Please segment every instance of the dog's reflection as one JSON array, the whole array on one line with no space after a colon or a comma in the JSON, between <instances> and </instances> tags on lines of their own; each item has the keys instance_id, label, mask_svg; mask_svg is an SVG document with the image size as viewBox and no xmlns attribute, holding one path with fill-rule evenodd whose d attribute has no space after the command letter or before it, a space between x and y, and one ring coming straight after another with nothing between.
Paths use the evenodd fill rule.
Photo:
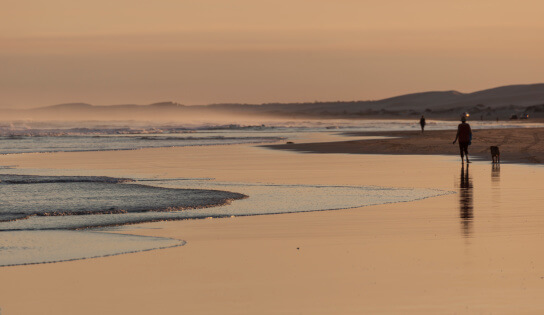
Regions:
<instances>
[{"instance_id":1,"label":"dog's reflection","mask_svg":"<svg viewBox=\"0 0 544 315\"><path fill-rule=\"evenodd\" d=\"M473 187L472 180L469 174L469 167L467 164L465 168L464 164L461 169L460 180L460 189L459 194L460 216L463 232L464 237L470 237L472 232L473 214Z\"/></svg>"},{"instance_id":2,"label":"dog's reflection","mask_svg":"<svg viewBox=\"0 0 544 315\"><path fill-rule=\"evenodd\" d=\"M492 182L495 183L496 183L500 181L500 164L496 163L493 163L492 166L492 170L491 174Z\"/></svg>"}]
</instances>

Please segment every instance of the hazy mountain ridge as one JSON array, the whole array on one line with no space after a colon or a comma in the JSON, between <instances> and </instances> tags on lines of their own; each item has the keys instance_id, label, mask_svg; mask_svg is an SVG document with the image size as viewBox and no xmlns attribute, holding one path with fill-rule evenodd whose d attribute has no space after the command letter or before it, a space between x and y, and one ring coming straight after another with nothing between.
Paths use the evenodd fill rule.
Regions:
<instances>
[{"instance_id":1,"label":"hazy mountain ridge","mask_svg":"<svg viewBox=\"0 0 544 315\"><path fill-rule=\"evenodd\" d=\"M124 104L119 105L101 106L84 103L69 103L24 110L2 110L3 119L17 118L22 119L57 119L61 116L70 119L138 119L153 120L202 119L208 116L267 116L303 118L307 117L340 118L388 117L407 118L423 114L431 117L456 119L460 113L466 111L490 119L500 118L505 119L513 115L526 113L534 117L544 117L544 83L536 84L503 86L470 93L463 93L456 91L433 91L407 94L379 100L365 101L351 101L299 103L232 104L217 104L188 106L172 102L161 102L148 105Z\"/></svg>"}]
</instances>

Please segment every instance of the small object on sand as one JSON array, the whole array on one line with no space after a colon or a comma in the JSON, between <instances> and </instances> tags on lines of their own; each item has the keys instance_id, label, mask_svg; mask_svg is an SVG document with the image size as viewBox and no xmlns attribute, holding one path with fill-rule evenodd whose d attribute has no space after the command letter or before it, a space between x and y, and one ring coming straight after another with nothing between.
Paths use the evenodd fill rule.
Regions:
<instances>
[{"instance_id":1,"label":"small object on sand","mask_svg":"<svg viewBox=\"0 0 544 315\"><path fill-rule=\"evenodd\" d=\"M291 141L287 141L289 142L286 142L286 144L293 144L295 143Z\"/></svg>"},{"instance_id":2,"label":"small object on sand","mask_svg":"<svg viewBox=\"0 0 544 315\"><path fill-rule=\"evenodd\" d=\"M299 247L297 247L297 250L299 250Z\"/></svg>"},{"instance_id":3,"label":"small object on sand","mask_svg":"<svg viewBox=\"0 0 544 315\"><path fill-rule=\"evenodd\" d=\"M492 160L493 163L500 163L500 151L498 146L490 146L490 148Z\"/></svg>"}]
</instances>

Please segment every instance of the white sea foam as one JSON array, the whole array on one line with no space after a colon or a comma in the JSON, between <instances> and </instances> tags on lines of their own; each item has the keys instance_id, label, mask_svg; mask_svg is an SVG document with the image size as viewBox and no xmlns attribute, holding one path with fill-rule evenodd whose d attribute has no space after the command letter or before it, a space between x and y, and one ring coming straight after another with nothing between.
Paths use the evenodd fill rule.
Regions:
<instances>
[{"instance_id":1,"label":"white sea foam","mask_svg":"<svg viewBox=\"0 0 544 315\"><path fill-rule=\"evenodd\" d=\"M127 150L146 148L236 144L276 142L282 140L305 140L304 135L310 133L333 133L367 131L394 131L419 129L418 121L407 120L310 120L282 121L277 120L256 124L240 122L229 124L208 123L204 122L169 124L156 124L148 122L71 122L15 122L0 124L0 154L32 153L37 152ZM487 128L542 127L544 124L524 123L509 121L498 122L490 121L474 121L470 123L474 129ZM437 121L429 120L426 125L428 130L456 129L458 122L452 121Z\"/></svg>"},{"instance_id":2,"label":"white sea foam","mask_svg":"<svg viewBox=\"0 0 544 315\"><path fill-rule=\"evenodd\" d=\"M182 241L155 238L150 239L128 236L117 236L106 233L67 230L140 223L153 221L227 217L343 209L398 202L407 202L447 194L451 192L419 188L398 188L342 186L253 184L180 179L160 180L137 180L87 176L41 176L1 175L0 180L0 266L61 261L102 256L181 245ZM274 122L264 125L236 124L223 125L199 123L191 125L166 125L109 123L103 126L92 122L75 127L65 123L46 123L26 122L0 126L0 153L12 153L102 150L124 150L155 147L273 142L286 139L305 139L307 133L336 133L348 131L409 130L419 128L415 122L405 121L308 121ZM429 129L455 129L456 122L429 122ZM250 198L235 201L231 204L213 207L245 195ZM495 128L510 128L511 124L495 124ZM9 167L4 167L5 172L17 172ZM485 124L473 124L475 129Z\"/></svg>"},{"instance_id":3,"label":"white sea foam","mask_svg":"<svg viewBox=\"0 0 544 315\"><path fill-rule=\"evenodd\" d=\"M19 175L0 175L0 199L2 203L0 207L0 220L16 222L26 221L32 218L38 218L66 216L71 222L78 221L81 225L76 227L81 228L89 226L85 222L89 221L93 214L117 214L143 212L159 212L201 208L225 204L231 200L244 198L244 195L225 191L201 189L184 189L168 188L137 184L128 184L131 180L106 177L76 176L41 176ZM51 228L67 228L62 226L55 226ZM80 216L83 220L74 219ZM40 229L39 223L35 228Z\"/></svg>"},{"instance_id":4,"label":"white sea foam","mask_svg":"<svg viewBox=\"0 0 544 315\"><path fill-rule=\"evenodd\" d=\"M389 188L369 186L284 185L235 183L194 180L148 180L139 182L155 186L150 188L155 197L142 196L135 202L134 209L131 203L123 199L127 206L119 206L114 209L128 209L128 211L109 211L102 206L111 201L111 196L124 196L126 187L137 187L145 185L122 184L110 185L111 194L100 194L106 201L96 198L78 198L77 208L72 208L72 212L61 215L32 215L16 220L0 222L0 231L19 230L73 229L140 223L153 221L227 217L344 209L381 204L411 201L448 194L449 192L431 189L415 188ZM182 210L170 202L189 202L185 199L196 200L203 195L209 198L222 192L226 195L217 197L248 195L249 198L218 207L188 207ZM158 205L164 197L170 199L168 211L157 211L165 207ZM58 209L63 209L57 205L66 203L58 195L53 202ZM170 192L174 192L178 189L182 198L174 199ZM20 204L17 211L6 212L10 214L21 213ZM92 190L84 194L93 194ZM78 214L77 209L84 209ZM28 210L32 213L37 210ZM142 193L139 189L137 193Z\"/></svg>"},{"instance_id":5,"label":"white sea foam","mask_svg":"<svg viewBox=\"0 0 544 315\"><path fill-rule=\"evenodd\" d=\"M145 179L135 180L106 177L76 176L1 175L0 194L3 201L0 210L0 241L0 266L54 262L106 256L183 245L184 241L159 238L152 238L97 232L87 228L123 225L154 221L228 217L344 209L389 203L405 202L443 195L451 192L430 189L414 188L395 188L351 186L298 185L255 184L222 182L198 179ZM242 198L245 194L250 197L225 204L224 200ZM84 231L68 231L82 228ZM215 204L224 206L208 207Z\"/></svg>"}]
</instances>

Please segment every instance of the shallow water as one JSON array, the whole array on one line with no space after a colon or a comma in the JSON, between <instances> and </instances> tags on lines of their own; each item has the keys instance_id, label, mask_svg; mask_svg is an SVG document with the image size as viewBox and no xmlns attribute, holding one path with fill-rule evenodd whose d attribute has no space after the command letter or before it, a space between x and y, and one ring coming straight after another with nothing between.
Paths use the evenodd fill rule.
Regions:
<instances>
[{"instance_id":1,"label":"shallow water","mask_svg":"<svg viewBox=\"0 0 544 315\"><path fill-rule=\"evenodd\" d=\"M131 180L124 178L77 176L0 175L0 196L3 201L0 210L0 216L4 221L0 223L0 266L53 262L106 256L183 245L183 241L155 238L147 240L142 237L112 235L108 233L98 233L91 230L77 231L61 231L141 223L151 221L229 217L343 209L388 203L405 202L443 195L451 192L429 189L421 189L344 186L255 184L220 182L209 180L171 179L153 180L147 179ZM232 199L237 201L227 205L211 207Z\"/></svg>"},{"instance_id":2,"label":"shallow water","mask_svg":"<svg viewBox=\"0 0 544 315\"><path fill-rule=\"evenodd\" d=\"M388 203L405 202L443 195L451 192L438 190L417 188L397 188L313 185L284 185L232 183L196 180L140 180L133 184L114 184L94 183L90 186L80 182L68 195L60 195L50 198L48 191L58 191L57 183L52 183L50 187L44 187L38 197L45 193L46 198L37 197L32 201L33 207L26 209L29 200L15 204L17 211L6 205L2 210L2 215L11 216L21 213L25 215L10 221L0 222L0 231L25 230L78 229L166 220L193 219L287 213L344 209ZM245 195L250 196L243 200L237 200L224 206L210 207L213 203L222 203L227 199L240 199ZM11 200L20 200L19 192L8 192ZM59 213L55 216L54 207Z\"/></svg>"},{"instance_id":3,"label":"shallow water","mask_svg":"<svg viewBox=\"0 0 544 315\"><path fill-rule=\"evenodd\" d=\"M180 246L186 244L182 240L154 237L149 237L88 231L84 233L75 231L56 231L20 231L0 232L0 266L8 266L33 264L57 262L100 257Z\"/></svg>"},{"instance_id":4,"label":"shallow water","mask_svg":"<svg viewBox=\"0 0 544 315\"><path fill-rule=\"evenodd\" d=\"M75 174L82 169L82 173L136 178L142 184L153 184L144 180L150 177L217 177L225 186L220 189L249 194L250 198L234 202L229 207L249 203L255 194L250 187L243 188L244 183L259 181L290 185L356 186L433 187L458 193L406 204L333 212L240 219L203 220L110 228L118 232L177 237L188 240L191 247L153 255L131 257L47 268L59 271L43 279L37 278L44 268L4 268L4 275L12 274L11 284L25 276L25 284L48 289L58 275L69 275L95 267L101 275L91 276L96 285L87 288L82 298L81 285L68 279L44 294L49 300L68 295L76 310L84 299L98 300L105 306L122 286L125 301L134 301L133 297L145 291L175 313L184 304L188 313L207 302L205 296L235 279L245 285L227 290L220 305L229 307L234 300L249 293L246 289L272 282L270 292L295 305L314 305L314 310L327 309L336 310L339 305L347 305L345 313L361 310L370 313L383 310L390 313L443 313L449 311L460 313L510 312L537 313L542 309L541 294L544 257L540 249L543 241L544 213L540 210L544 200L542 192L543 167L504 164L497 168L487 161L470 164L468 177L457 156L322 155L273 151L247 146L145 150L136 152L110 152L12 156L3 156L6 165L20 165L29 174L42 174L29 167L52 167L48 174ZM28 291L25 285L4 290L5 301ZM153 267L163 270L159 275L153 273L140 282L132 281L133 276ZM189 187L200 188L216 181L200 180L201 186L186 182ZM141 301L132 310L146 312L147 302ZM168 295L187 298L181 305ZM258 314L260 290L253 305ZM184 185L164 180L165 187ZM114 161L129 161L130 165L110 164ZM134 266L132 272L124 272L127 263ZM124 274L112 282L110 274ZM328 303L330 296L343 303ZM178 270L191 270L190 277ZM290 197L277 202L289 204ZM162 290L157 293L154 285L160 285ZM75 156L78 160L63 165ZM284 305L279 312L292 308ZM311 292L307 296L296 292ZM182 292L170 288L184 288Z\"/></svg>"},{"instance_id":5,"label":"shallow water","mask_svg":"<svg viewBox=\"0 0 544 315\"><path fill-rule=\"evenodd\" d=\"M118 214L115 218L124 218L123 214L151 213L158 214L162 212L201 208L224 204L234 199L246 198L241 194L215 190L166 188L137 184L132 180L124 178L85 176L44 176L9 174L2 174L0 178L0 226L0 266L6 266L65 261L115 255L185 245L184 241L171 239L115 234L91 231L62 231L66 229L74 229L115 224L137 223L125 219L111 221L97 218L106 218ZM154 221L153 215L144 217Z\"/></svg>"},{"instance_id":6,"label":"shallow water","mask_svg":"<svg viewBox=\"0 0 544 315\"><path fill-rule=\"evenodd\" d=\"M482 163L472 163L469 167L459 165L455 171L453 184L458 193L458 213L461 235L468 239L484 235L494 235L523 233L524 234L541 233L541 226L544 221L544 212L540 211L544 202L544 196L541 192L543 166L506 164L501 164Z\"/></svg>"},{"instance_id":7,"label":"shallow water","mask_svg":"<svg viewBox=\"0 0 544 315\"><path fill-rule=\"evenodd\" d=\"M57 225L48 227L53 229L60 228L81 228L94 226L91 215L104 214L125 214L145 212L151 212L178 211L184 209L194 209L220 205L235 199L245 198L245 195L216 190L163 188L131 183L131 180L106 177L76 176L42 176L20 175L0 175L0 221L20 222L32 218L39 222L44 218L66 217L67 219L79 223L68 226ZM40 229L44 228L38 223L34 223L31 229Z\"/></svg>"},{"instance_id":8,"label":"shallow water","mask_svg":"<svg viewBox=\"0 0 544 315\"><path fill-rule=\"evenodd\" d=\"M275 142L284 140L297 141L304 141L310 133L326 134L344 132L373 131L418 130L419 126L417 121L405 120L305 120L303 121L272 121L259 125L248 123L222 124L212 123L159 124L148 122L10 122L0 123L0 154L8 154L92 151L127 150L147 148L222 145ZM471 123L473 129L486 128L542 127L544 124L519 123L513 122L475 121ZM429 121L426 128L432 130L455 129L458 123L454 121Z\"/></svg>"},{"instance_id":9,"label":"shallow water","mask_svg":"<svg viewBox=\"0 0 544 315\"><path fill-rule=\"evenodd\" d=\"M121 238L104 233L99 235L91 229L83 231L65 231L69 229L81 229L132 224L154 221L271 214L342 209L398 202L408 202L452 193L447 189L438 190L423 188L394 188L354 185L316 185L249 183L184 178L154 179L143 177L134 179L90 176L65 176L79 171L20 170L5 168L0 180L0 237L6 245L0 245L0 265L48 262L97 257L151 249L182 245L183 241L173 244L172 240L155 238L148 243L139 238ZM69 130L58 131L46 126L14 132L13 128L3 129L5 138L0 139L0 151L14 153L95 150L122 150L149 147L195 145L219 144L274 141L285 139L305 141L314 137L321 139L333 132L351 130L409 130L418 128L417 124L406 121L353 121L337 123L329 120L325 123L246 127L238 126L195 128L188 137L187 130L166 129L114 130L112 126L103 129ZM479 209L481 200L474 191L482 188L481 182L473 180L475 174L464 171L454 189L460 188L459 217L464 235L469 238L475 234L474 222L484 215ZM455 126L456 122L429 122L429 129L446 129ZM222 169L220 156L212 156L213 171ZM491 177L495 186L500 185L501 171L494 170ZM231 199L240 199L244 194L250 198L235 201L228 205L213 207ZM474 128L492 126L488 123L474 123ZM507 123L492 125L497 128L510 127ZM178 174L186 166L174 165ZM195 176L213 176L214 172L206 172ZM426 183L417 187L438 187ZM56 249L49 242L64 245ZM206 171L211 165L197 166ZM208 160L208 155L197 158ZM93 170L85 173L93 176ZM503 193L497 192L497 200ZM274 156L285 153L275 152ZM169 171L166 165L163 171Z\"/></svg>"},{"instance_id":10,"label":"shallow water","mask_svg":"<svg viewBox=\"0 0 544 315\"><path fill-rule=\"evenodd\" d=\"M211 136L207 135L191 136L167 136L160 134L152 135L126 135L122 136L102 135L67 135L45 136L16 136L0 137L0 154L35 153L91 151L124 150L130 150L146 148L191 146L212 145L224 145L248 143L263 143L279 141L284 138L277 136Z\"/></svg>"}]
</instances>

